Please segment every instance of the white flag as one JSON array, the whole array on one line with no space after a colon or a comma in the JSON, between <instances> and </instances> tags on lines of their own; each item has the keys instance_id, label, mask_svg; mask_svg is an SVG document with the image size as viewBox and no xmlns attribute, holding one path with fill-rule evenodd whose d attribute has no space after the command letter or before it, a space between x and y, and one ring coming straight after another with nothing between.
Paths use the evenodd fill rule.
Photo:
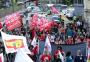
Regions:
<instances>
[{"instance_id":1,"label":"white flag","mask_svg":"<svg viewBox=\"0 0 90 62\"><path fill-rule=\"evenodd\" d=\"M1 52L0 57L0 62L4 62L3 52L2 54Z\"/></svg>"},{"instance_id":2,"label":"white flag","mask_svg":"<svg viewBox=\"0 0 90 62\"><path fill-rule=\"evenodd\" d=\"M36 37L34 37L31 43L31 45L33 45L35 47L37 43Z\"/></svg>"},{"instance_id":3,"label":"white flag","mask_svg":"<svg viewBox=\"0 0 90 62\"><path fill-rule=\"evenodd\" d=\"M44 50L44 51L47 50L50 54L52 49L51 46L50 41L47 35L46 40Z\"/></svg>"},{"instance_id":4,"label":"white flag","mask_svg":"<svg viewBox=\"0 0 90 62\"><path fill-rule=\"evenodd\" d=\"M62 62L64 62L64 58L59 50L59 58L60 58Z\"/></svg>"},{"instance_id":5,"label":"white flag","mask_svg":"<svg viewBox=\"0 0 90 62\"><path fill-rule=\"evenodd\" d=\"M17 49L21 48L27 50L25 49L29 49L28 48L26 41L26 38L22 36L10 35L3 32L1 32L3 42L4 42L5 49L7 54L10 53L18 52L17 51Z\"/></svg>"},{"instance_id":6,"label":"white flag","mask_svg":"<svg viewBox=\"0 0 90 62\"><path fill-rule=\"evenodd\" d=\"M19 49L16 55L15 60L14 62L35 62L22 50L24 49Z\"/></svg>"},{"instance_id":7,"label":"white flag","mask_svg":"<svg viewBox=\"0 0 90 62\"><path fill-rule=\"evenodd\" d=\"M35 38L37 37L34 37L31 43L31 45L35 46L34 47L34 49L39 55L39 41Z\"/></svg>"}]
</instances>

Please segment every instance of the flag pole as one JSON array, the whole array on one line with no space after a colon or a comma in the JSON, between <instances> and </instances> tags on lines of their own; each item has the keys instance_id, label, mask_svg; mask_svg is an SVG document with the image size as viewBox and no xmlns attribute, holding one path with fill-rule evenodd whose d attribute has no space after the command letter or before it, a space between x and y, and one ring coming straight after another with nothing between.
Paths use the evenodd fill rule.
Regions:
<instances>
[{"instance_id":1,"label":"flag pole","mask_svg":"<svg viewBox=\"0 0 90 62\"><path fill-rule=\"evenodd\" d=\"M88 44L90 43L86 42L86 50L87 62L88 62L88 51L89 49Z\"/></svg>"},{"instance_id":2,"label":"flag pole","mask_svg":"<svg viewBox=\"0 0 90 62\"><path fill-rule=\"evenodd\" d=\"M14 12L14 4L13 0L11 0L12 4L13 14Z\"/></svg>"},{"instance_id":3,"label":"flag pole","mask_svg":"<svg viewBox=\"0 0 90 62\"><path fill-rule=\"evenodd\" d=\"M38 45L38 51L37 58L38 60L40 55L39 52L39 41L37 37Z\"/></svg>"}]
</instances>

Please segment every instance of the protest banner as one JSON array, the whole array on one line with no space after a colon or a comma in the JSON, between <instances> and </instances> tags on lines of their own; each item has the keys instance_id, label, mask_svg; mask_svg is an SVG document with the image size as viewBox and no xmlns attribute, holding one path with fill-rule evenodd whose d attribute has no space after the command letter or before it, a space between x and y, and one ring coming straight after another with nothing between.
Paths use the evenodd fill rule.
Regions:
<instances>
[{"instance_id":1,"label":"protest banner","mask_svg":"<svg viewBox=\"0 0 90 62\"><path fill-rule=\"evenodd\" d=\"M60 45L65 52L66 54L68 51L72 51L70 52L75 54L72 54L74 58L76 55L78 50L82 50L81 51L84 56L87 56L87 43L83 42L84 43L73 44L67 45L69 44L64 44ZM52 54L54 54L54 52L57 48L59 45L58 45L51 43L52 47Z\"/></svg>"},{"instance_id":2,"label":"protest banner","mask_svg":"<svg viewBox=\"0 0 90 62\"><path fill-rule=\"evenodd\" d=\"M1 32L3 42L4 42L5 49L7 54L10 53L18 52L17 51L17 49L21 48L27 50L28 49L26 41L26 38L22 36L10 35L7 34L3 32Z\"/></svg>"},{"instance_id":3,"label":"protest banner","mask_svg":"<svg viewBox=\"0 0 90 62\"><path fill-rule=\"evenodd\" d=\"M22 49L19 49L16 55L15 60L14 62L34 62Z\"/></svg>"},{"instance_id":4,"label":"protest banner","mask_svg":"<svg viewBox=\"0 0 90 62\"><path fill-rule=\"evenodd\" d=\"M12 30L16 28L21 26L22 25L21 20L20 14L18 12L7 16L6 15L4 22L5 20L5 24L8 30Z\"/></svg>"}]
</instances>

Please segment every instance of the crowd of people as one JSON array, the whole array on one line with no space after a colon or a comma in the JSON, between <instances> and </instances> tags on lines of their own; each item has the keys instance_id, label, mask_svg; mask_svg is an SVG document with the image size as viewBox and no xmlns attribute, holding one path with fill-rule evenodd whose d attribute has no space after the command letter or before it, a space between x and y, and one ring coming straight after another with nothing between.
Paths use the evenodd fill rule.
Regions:
<instances>
[{"instance_id":1,"label":"crowd of people","mask_svg":"<svg viewBox=\"0 0 90 62\"><path fill-rule=\"evenodd\" d=\"M31 46L30 49L32 52L32 55L28 55L35 61L33 62L37 62L37 58L38 60L38 62L86 62L87 61L87 57L83 55L81 51L79 50L77 50L77 53L75 57L73 57L72 53L69 51L65 53L65 52L62 48L61 46L58 46L56 50L55 49L54 54L50 54L47 50L43 52L44 53L39 56L37 55L39 54L33 53L33 51L36 51L31 48L34 46Z\"/></svg>"},{"instance_id":2,"label":"crowd of people","mask_svg":"<svg viewBox=\"0 0 90 62\"><path fill-rule=\"evenodd\" d=\"M64 51L60 45L61 44L68 44L66 45L70 44L68 45L74 44L86 42L89 42L89 38L86 28L84 28L84 22L82 21L78 18L77 19L72 22L73 23L68 23L65 28L64 23L64 22L62 19L60 22L56 22L54 23L58 23L53 26L52 27L49 31L40 31L37 27L36 29L30 28L27 29L27 32L26 31L25 27L24 29L23 26L12 31L6 31L6 33L15 35L19 35L27 37L27 41L28 47L32 53L33 54L29 54L29 55L33 60L34 62L38 62L36 61L41 62L86 62L86 58L87 60L86 56L83 55L79 49L77 52L77 54L74 58L72 55L71 51L67 52L64 52ZM38 52L35 47L31 45L31 43L34 37L36 37L39 41L40 42L45 42L46 36L48 35L50 42L51 43L58 45L60 46L58 46L56 52L55 50L53 55L51 52L51 55L48 51L44 51L44 52L40 54L36 53ZM14 53L11 53L7 55L8 59L12 59L11 60L10 62L13 62L14 59L12 58L15 58L15 54L17 53L12 54ZM2 52L6 53L5 52L4 47L2 47L2 42L0 46Z\"/></svg>"},{"instance_id":3,"label":"crowd of people","mask_svg":"<svg viewBox=\"0 0 90 62\"><path fill-rule=\"evenodd\" d=\"M50 41L51 42L57 44L74 44L78 43L87 42L88 41L89 43L89 34L85 26L84 21L83 21L78 18L77 19L70 23L66 24L66 28L63 20L59 21L61 22L54 22L57 23L53 25L55 26L51 26L53 27L47 31L46 30L40 31L40 29L38 28L27 27L27 29L22 26L21 27L14 30L10 32L11 31L7 32L9 31L6 32L12 34L17 35L22 35L27 37L27 40L30 44L33 39L35 35L36 36L37 36L40 41L45 41L45 39L47 35L48 34Z\"/></svg>"},{"instance_id":4,"label":"crowd of people","mask_svg":"<svg viewBox=\"0 0 90 62\"><path fill-rule=\"evenodd\" d=\"M58 46L56 50L55 49L54 54L49 53L46 49L41 55L38 54L36 48L35 48L31 45L28 47L31 52L31 54L26 54L35 62L86 62L87 61L87 57L83 55L81 51L79 50L77 50L77 53L75 57L71 54L74 54L70 52L72 51L65 52L62 48L61 46ZM8 53L10 54L6 54L6 56L3 57L6 57L5 61L8 62L14 62L14 61L16 54L17 53ZM0 43L0 52L2 53L3 51L4 55L5 55L5 51L3 45L2 47L2 43ZM22 58L21 57L21 59L22 59Z\"/></svg>"},{"instance_id":5,"label":"crowd of people","mask_svg":"<svg viewBox=\"0 0 90 62\"><path fill-rule=\"evenodd\" d=\"M65 26L65 21L61 19L61 16L59 19L59 22L54 21L55 25L54 23L52 27L50 28L52 29L46 30L45 29L42 31L40 31L40 29L36 27L35 28L27 26L28 27L24 27L23 23L22 22L22 26L11 31L8 31L5 27L1 30L3 31L7 33L7 34L11 34L16 35L25 36L27 40L28 47L31 52L32 53L27 55L30 57L31 57L34 62L86 62L87 58L87 57L82 54L82 51L78 50L77 49L77 53L75 57L74 58L72 54L75 54L70 52L72 51L65 52L61 46L60 46L61 44L69 45L81 43L86 42L90 43L90 39L89 34L83 20L79 17L75 18L77 19L71 20L73 22L69 23L68 22ZM59 45L59 46L57 46L57 48L54 52L54 54L50 53L46 50L42 53L40 54L39 52L38 54L37 47L35 49L33 45L31 45L31 43L34 37L36 37L39 42L43 43L44 41L44 44L47 36L47 34L50 41L50 43L52 43L56 45ZM7 55L6 53L6 59L7 57L6 61L9 62L14 62L14 60L16 53L10 53ZM3 46L3 44L1 41L0 46L0 51L4 53L5 55L5 50ZM42 47L45 45L40 46ZM33 15L30 16L33 17ZM40 50L42 50L41 48Z\"/></svg>"}]
</instances>

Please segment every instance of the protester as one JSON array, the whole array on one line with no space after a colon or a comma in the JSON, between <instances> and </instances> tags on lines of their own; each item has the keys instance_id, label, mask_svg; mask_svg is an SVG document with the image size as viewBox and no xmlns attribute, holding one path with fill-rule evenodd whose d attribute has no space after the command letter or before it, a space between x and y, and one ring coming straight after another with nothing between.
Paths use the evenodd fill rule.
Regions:
<instances>
[{"instance_id":1,"label":"protester","mask_svg":"<svg viewBox=\"0 0 90 62\"><path fill-rule=\"evenodd\" d=\"M32 60L36 62L37 58L36 54L35 53L34 47L35 46L31 45L30 44L29 49L31 52L32 53L28 55L30 56Z\"/></svg>"},{"instance_id":2,"label":"protester","mask_svg":"<svg viewBox=\"0 0 90 62\"><path fill-rule=\"evenodd\" d=\"M64 62L65 55L64 51L63 51L61 46L58 46L56 51L54 53L54 61L57 62Z\"/></svg>"},{"instance_id":3,"label":"protester","mask_svg":"<svg viewBox=\"0 0 90 62\"><path fill-rule=\"evenodd\" d=\"M83 22L82 20L78 18L77 20L75 16L75 18L74 21L71 21L67 22L67 24L65 24L66 22L64 21L67 21L62 19L62 15L61 14L58 18L59 21L52 20L48 21L46 20L50 20L46 17L53 15L51 14L55 15L50 11L50 13L48 14L46 12L47 16L46 14L45 17L41 16L44 20L42 21L38 20L41 18L38 15L40 14L37 12L41 12L39 8L38 6L37 8L37 4L36 0L31 0L31 4L26 8L22 18L26 19L25 20L21 21L22 26L21 24L21 26L14 29L10 31L6 29L7 27L8 26L4 27L5 29L4 33L5 32L9 34L18 35L25 36L27 38L27 42L29 47L29 49L31 52L31 54L28 54L33 61L36 62L37 62L39 56L40 58L40 62L52 62L53 57L54 58L54 62L65 62L65 58L66 60L66 62L73 62L73 61L76 62L86 62L86 57L84 56L83 55L79 49L77 52L77 56L76 54L75 59L73 59L73 56L72 58L71 52L67 52L66 55L66 59L65 57L65 53L61 46L59 45L63 44L67 45L68 47L68 45L77 44L85 42L88 42L89 44L89 48L90 46L90 38L85 36L89 35L87 33L87 32L86 28L83 28L84 23ZM10 53L6 56L8 56L7 59L8 59L12 62L13 60L13 58L15 54L11 53ZM4 46L3 48L2 43L0 43L0 52L3 52L5 55ZM52 44L58 46L56 51L55 49L54 51L54 55L51 53L53 53L52 50L54 49L52 45ZM33 39L36 35L37 37L37 39L33 40L37 42L37 44L33 45L32 44ZM45 43L46 35L48 35L48 42ZM45 52L44 49L46 47L49 51L50 49L50 54L49 52L45 50ZM52 9L53 9L58 13L59 13L53 6ZM37 13L35 17L34 17L34 13ZM46 24L48 23L51 22L51 24L50 24ZM44 51L44 53L42 55L43 50ZM27 18L29 19L27 21L26 17ZM11 21L7 23L13 22ZM49 27L48 25L49 25L51 26ZM41 55L41 56L39 55L40 53ZM32 12L33 14L31 14ZM29 25L28 23L29 21ZM45 22L45 26L44 24ZM45 45L45 47L43 46ZM25 21L26 20L26 23ZM30 28L27 28L28 27Z\"/></svg>"},{"instance_id":4,"label":"protester","mask_svg":"<svg viewBox=\"0 0 90 62\"><path fill-rule=\"evenodd\" d=\"M52 58L48 51L44 51L44 52L40 57L40 62L51 62Z\"/></svg>"},{"instance_id":5,"label":"protester","mask_svg":"<svg viewBox=\"0 0 90 62\"><path fill-rule=\"evenodd\" d=\"M4 46L2 42L0 42L0 53L1 53L5 54L5 50Z\"/></svg>"},{"instance_id":6,"label":"protester","mask_svg":"<svg viewBox=\"0 0 90 62\"><path fill-rule=\"evenodd\" d=\"M81 51L79 50L78 49L77 54L75 57L74 62L86 62L86 57L84 56L83 55Z\"/></svg>"},{"instance_id":7,"label":"protester","mask_svg":"<svg viewBox=\"0 0 90 62\"><path fill-rule=\"evenodd\" d=\"M15 51L15 53L11 53L7 54L7 62L14 62L15 57L16 53Z\"/></svg>"},{"instance_id":8,"label":"protester","mask_svg":"<svg viewBox=\"0 0 90 62\"><path fill-rule=\"evenodd\" d=\"M67 41L66 39L66 44L73 44L73 38L70 36L69 35Z\"/></svg>"},{"instance_id":9,"label":"protester","mask_svg":"<svg viewBox=\"0 0 90 62\"><path fill-rule=\"evenodd\" d=\"M67 52L66 55L66 62L73 62L73 58L72 57L71 52Z\"/></svg>"}]
</instances>

